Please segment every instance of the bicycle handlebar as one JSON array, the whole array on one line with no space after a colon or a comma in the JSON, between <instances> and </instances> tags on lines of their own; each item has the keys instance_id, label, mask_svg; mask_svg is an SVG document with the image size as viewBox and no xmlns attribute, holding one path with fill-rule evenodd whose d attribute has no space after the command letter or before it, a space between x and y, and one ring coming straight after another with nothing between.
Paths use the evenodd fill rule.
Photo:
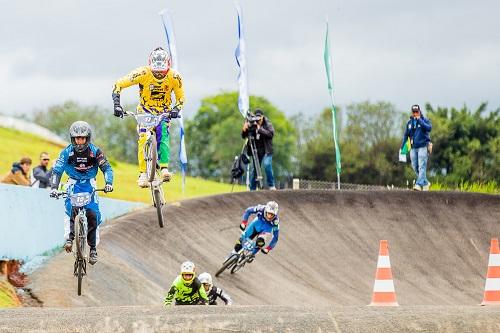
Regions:
<instances>
[{"instance_id":1,"label":"bicycle handlebar","mask_svg":"<svg viewBox=\"0 0 500 333\"><path fill-rule=\"evenodd\" d=\"M65 198L68 197L68 192L66 191L58 191L56 194L55 199L59 199L61 197ZM100 188L102 189L95 189L92 191L92 195L95 192L103 192L107 193L104 188Z\"/></svg>"},{"instance_id":2,"label":"bicycle handlebar","mask_svg":"<svg viewBox=\"0 0 500 333\"><path fill-rule=\"evenodd\" d=\"M164 112L157 115L153 114L151 114L151 115L159 117L165 118L166 116L171 119L170 116L171 110ZM145 114L143 113L128 111L124 111L123 114L125 116L134 116L134 117L141 114ZM179 115L178 113L177 118L182 118L180 113Z\"/></svg>"}]
</instances>

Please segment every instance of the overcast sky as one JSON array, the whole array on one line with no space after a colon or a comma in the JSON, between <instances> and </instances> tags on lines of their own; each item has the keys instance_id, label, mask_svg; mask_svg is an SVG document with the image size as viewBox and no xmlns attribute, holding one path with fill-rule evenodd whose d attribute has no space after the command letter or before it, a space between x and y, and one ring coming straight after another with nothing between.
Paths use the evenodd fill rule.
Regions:
<instances>
[{"instance_id":1,"label":"overcast sky","mask_svg":"<svg viewBox=\"0 0 500 333\"><path fill-rule=\"evenodd\" d=\"M492 109L500 106L500 0L424 0L416 1L394 0L242 0L246 38L250 94L263 95L289 115L297 112L316 113L329 104L323 58L325 19L329 17L332 45L336 104L342 105L365 100L389 100L402 110L408 110L411 104L430 102L435 105L476 107L481 101L488 101ZM112 108L111 91L114 81L134 68L145 65L151 48L165 44L165 38L158 12L167 7L173 19L179 58L179 70L183 76L187 102L186 113L193 115L204 96L237 89L237 68L234 58L234 50L237 43L236 11L233 0L165 0L160 1L114 0L29 0L0 0L0 112L15 115L72 99L88 105L96 104ZM130 88L122 93L124 102L136 102L138 90Z\"/></svg>"}]
</instances>

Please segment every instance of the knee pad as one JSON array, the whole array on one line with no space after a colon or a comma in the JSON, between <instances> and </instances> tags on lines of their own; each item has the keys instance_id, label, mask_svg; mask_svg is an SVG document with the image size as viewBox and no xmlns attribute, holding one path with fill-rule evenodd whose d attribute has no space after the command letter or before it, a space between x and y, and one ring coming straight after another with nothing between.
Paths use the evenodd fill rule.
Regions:
<instances>
[{"instance_id":1,"label":"knee pad","mask_svg":"<svg viewBox=\"0 0 500 333\"><path fill-rule=\"evenodd\" d=\"M260 236L259 236L256 241L256 246L260 248L264 246L265 245L265 241L264 237Z\"/></svg>"}]
</instances>

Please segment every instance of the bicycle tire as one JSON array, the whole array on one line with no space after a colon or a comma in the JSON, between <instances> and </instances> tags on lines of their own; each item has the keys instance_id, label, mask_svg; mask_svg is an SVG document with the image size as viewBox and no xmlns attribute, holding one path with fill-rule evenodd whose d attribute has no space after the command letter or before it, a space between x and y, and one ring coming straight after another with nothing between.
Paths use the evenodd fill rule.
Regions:
<instances>
[{"instance_id":1,"label":"bicycle tire","mask_svg":"<svg viewBox=\"0 0 500 333\"><path fill-rule=\"evenodd\" d=\"M163 204L162 202L161 193L159 189L154 189L153 192L154 205L155 205L157 213L158 221L160 228L163 228L164 226L164 222L163 218L162 209Z\"/></svg>"},{"instance_id":2,"label":"bicycle tire","mask_svg":"<svg viewBox=\"0 0 500 333\"><path fill-rule=\"evenodd\" d=\"M248 258L244 258L240 263L236 263L232 268L230 273L233 274L234 274L240 270L242 268L243 268L246 263L247 259Z\"/></svg>"},{"instance_id":3,"label":"bicycle tire","mask_svg":"<svg viewBox=\"0 0 500 333\"><path fill-rule=\"evenodd\" d=\"M145 150L146 170L147 178L150 183L153 182L156 174L157 156L157 145L156 138L155 134L151 134L151 140L145 146Z\"/></svg>"},{"instance_id":4,"label":"bicycle tire","mask_svg":"<svg viewBox=\"0 0 500 333\"><path fill-rule=\"evenodd\" d=\"M233 254L233 257L225 261L221 267L215 274L216 277L218 277L218 276L232 265L233 265L237 262L238 258L238 256L234 256Z\"/></svg>"},{"instance_id":5,"label":"bicycle tire","mask_svg":"<svg viewBox=\"0 0 500 333\"><path fill-rule=\"evenodd\" d=\"M82 229L80 214L77 214L74 219L74 229L75 243L76 249L77 259L83 259L84 255L85 240L82 241L81 237Z\"/></svg>"},{"instance_id":6,"label":"bicycle tire","mask_svg":"<svg viewBox=\"0 0 500 333\"><path fill-rule=\"evenodd\" d=\"M82 285L83 275L82 268L83 264L83 260L78 260L77 276L78 280L78 296L81 296Z\"/></svg>"}]
</instances>

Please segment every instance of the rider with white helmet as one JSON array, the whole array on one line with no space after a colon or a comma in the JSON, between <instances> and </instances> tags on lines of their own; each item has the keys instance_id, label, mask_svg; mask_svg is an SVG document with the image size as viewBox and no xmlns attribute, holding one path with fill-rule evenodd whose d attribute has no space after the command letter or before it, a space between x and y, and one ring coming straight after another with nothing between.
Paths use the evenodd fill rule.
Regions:
<instances>
[{"instance_id":1,"label":"rider with white helmet","mask_svg":"<svg viewBox=\"0 0 500 333\"><path fill-rule=\"evenodd\" d=\"M191 305L208 304L208 297L202 284L196 276L194 263L187 261L181 264L180 274L173 282L170 289L167 294L164 302L165 306L170 306L175 298L175 305Z\"/></svg>"},{"instance_id":2,"label":"rider with white helmet","mask_svg":"<svg viewBox=\"0 0 500 333\"><path fill-rule=\"evenodd\" d=\"M217 305L217 298L219 298L228 306L232 305L232 301L229 295L220 288L213 286L212 278L210 274L206 272L199 275L199 279L203 286L207 294L209 301L209 305Z\"/></svg>"},{"instance_id":3,"label":"rider with white helmet","mask_svg":"<svg viewBox=\"0 0 500 333\"><path fill-rule=\"evenodd\" d=\"M158 47L151 52L149 57L147 66L140 67L134 70L127 75L117 80L114 86L112 96L114 104L114 116L122 118L124 113L120 101L120 95L122 90L133 85L139 85L139 103L137 107L137 112L143 112L155 114L155 115L170 111L170 118L177 118L184 104L184 90L181 77L178 72L171 68L171 61L170 54L162 48ZM165 119L155 129L157 140L158 162L161 169L161 173L164 181L169 181L171 176L168 170L168 166L170 159L170 119ZM147 138L147 133L141 129L138 142L138 152L139 176L138 183L139 187L144 188L148 187L148 183L146 173L146 163L143 156L144 148ZM173 103L172 96L172 92L175 96L175 103Z\"/></svg>"},{"instance_id":4,"label":"rider with white helmet","mask_svg":"<svg viewBox=\"0 0 500 333\"><path fill-rule=\"evenodd\" d=\"M236 243L232 252L231 255L239 252L242 248L244 241L248 239L254 239L257 235L256 246L254 250L254 256L260 249L262 253L267 254L276 246L279 236L279 219L278 215L279 207L275 201L269 201L264 205L260 205L248 207L243 215L240 228L243 232L241 236ZM253 221L248 226L248 218L252 215L256 215ZM267 243L268 245L264 247Z\"/></svg>"}]
</instances>

